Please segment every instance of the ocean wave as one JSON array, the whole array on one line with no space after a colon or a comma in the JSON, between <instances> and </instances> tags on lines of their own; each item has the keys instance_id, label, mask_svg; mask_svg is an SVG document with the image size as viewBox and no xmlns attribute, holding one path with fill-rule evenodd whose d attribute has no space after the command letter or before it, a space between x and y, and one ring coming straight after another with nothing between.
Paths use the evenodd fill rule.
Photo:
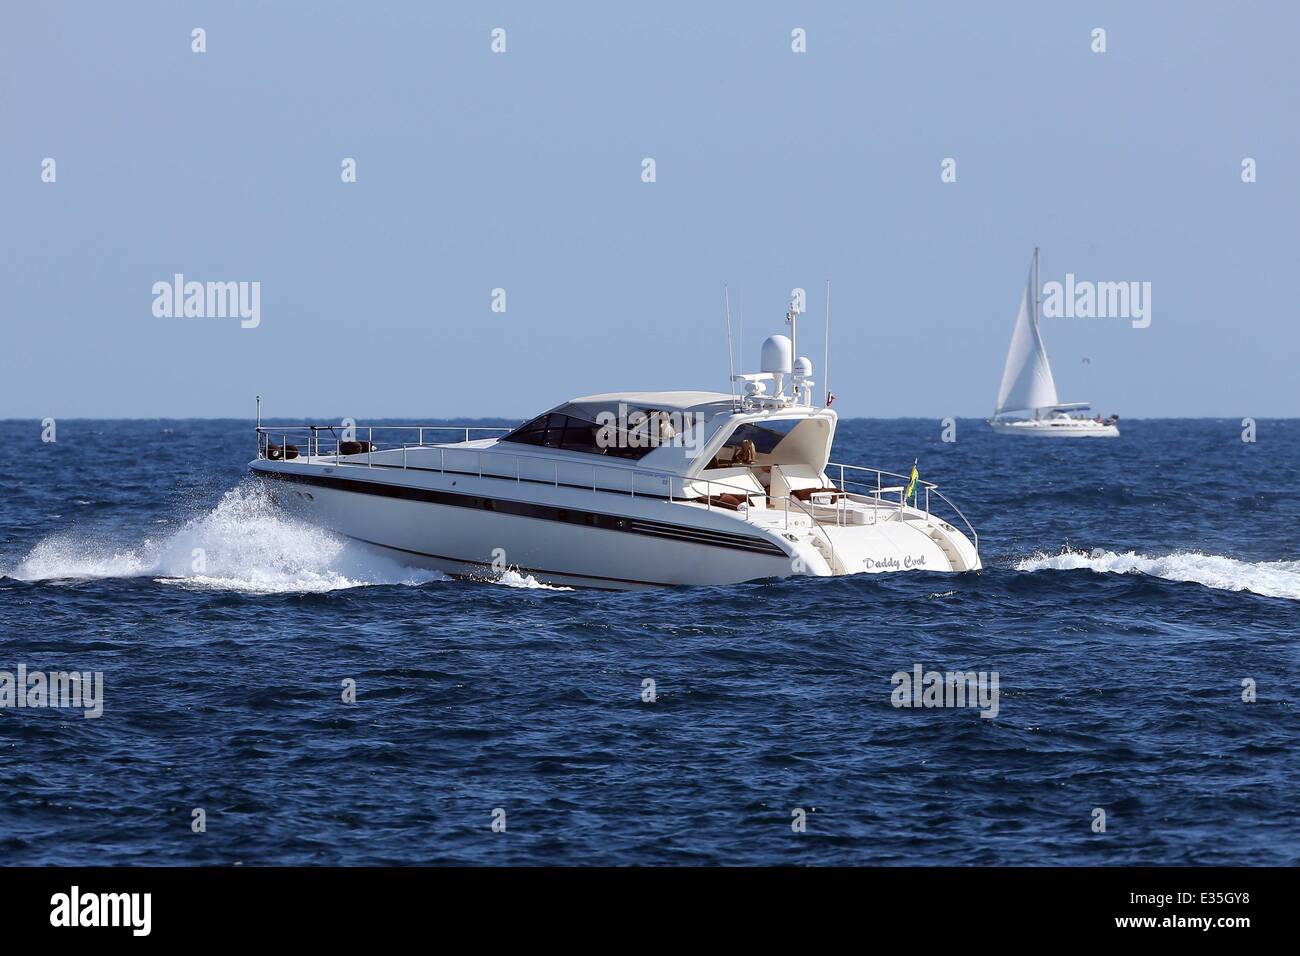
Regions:
<instances>
[{"instance_id":1,"label":"ocean wave","mask_svg":"<svg viewBox=\"0 0 1300 956\"><path fill-rule=\"evenodd\" d=\"M1247 591L1264 596L1300 600L1300 560L1288 560L1254 562L1196 552L1179 552L1155 556L1130 551L1122 553L1104 550L1083 551L1067 549L1058 554L1038 553L1015 563L1015 570L1026 571L1088 569L1098 573L1141 574L1173 581L1193 582L1211 588L1232 591Z\"/></svg>"},{"instance_id":2,"label":"ocean wave","mask_svg":"<svg viewBox=\"0 0 1300 956\"><path fill-rule=\"evenodd\" d=\"M446 578L438 572L413 569L338 536L286 516L256 484L244 483L227 492L213 510L192 520L166 539L146 539L129 546L73 533L51 536L40 541L9 575L23 581L67 581L147 577L188 588L263 593L320 592L370 585L393 584L415 585Z\"/></svg>"}]
</instances>

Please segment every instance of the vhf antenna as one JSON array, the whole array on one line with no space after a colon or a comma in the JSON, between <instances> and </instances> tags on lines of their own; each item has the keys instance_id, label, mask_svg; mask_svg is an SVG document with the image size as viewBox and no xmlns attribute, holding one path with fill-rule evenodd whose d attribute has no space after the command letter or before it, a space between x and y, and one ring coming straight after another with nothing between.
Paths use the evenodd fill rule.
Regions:
<instances>
[{"instance_id":1,"label":"vhf antenna","mask_svg":"<svg viewBox=\"0 0 1300 956\"><path fill-rule=\"evenodd\" d=\"M824 360L822 374L824 382L824 405L829 398L829 334L831 290L829 278L826 282L825 326L824 335Z\"/></svg>"},{"instance_id":2,"label":"vhf antenna","mask_svg":"<svg viewBox=\"0 0 1300 956\"><path fill-rule=\"evenodd\" d=\"M729 289L724 283L724 308L726 321L728 348L729 374L729 382L734 409L736 402L733 350L730 318Z\"/></svg>"}]
</instances>

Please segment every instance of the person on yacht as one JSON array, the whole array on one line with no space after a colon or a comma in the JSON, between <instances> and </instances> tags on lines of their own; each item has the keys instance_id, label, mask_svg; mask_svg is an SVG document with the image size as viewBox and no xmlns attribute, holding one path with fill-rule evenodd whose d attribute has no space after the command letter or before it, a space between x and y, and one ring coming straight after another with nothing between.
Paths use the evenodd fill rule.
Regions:
<instances>
[{"instance_id":1,"label":"person on yacht","mask_svg":"<svg viewBox=\"0 0 1300 956\"><path fill-rule=\"evenodd\" d=\"M669 415L663 412L655 412L658 419L658 436L661 443L665 443L669 442L677 436L677 431Z\"/></svg>"}]
</instances>

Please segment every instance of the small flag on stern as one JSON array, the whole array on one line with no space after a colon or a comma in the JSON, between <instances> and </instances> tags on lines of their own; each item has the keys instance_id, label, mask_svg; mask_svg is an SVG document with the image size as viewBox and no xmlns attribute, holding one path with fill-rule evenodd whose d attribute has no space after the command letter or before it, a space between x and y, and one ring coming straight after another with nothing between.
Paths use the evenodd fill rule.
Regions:
<instances>
[{"instance_id":1,"label":"small flag on stern","mask_svg":"<svg viewBox=\"0 0 1300 956\"><path fill-rule=\"evenodd\" d=\"M917 484L919 475L917 465L917 460L914 459L914 463L911 472L910 480L905 491L904 500L912 499L914 503L917 489Z\"/></svg>"}]
</instances>

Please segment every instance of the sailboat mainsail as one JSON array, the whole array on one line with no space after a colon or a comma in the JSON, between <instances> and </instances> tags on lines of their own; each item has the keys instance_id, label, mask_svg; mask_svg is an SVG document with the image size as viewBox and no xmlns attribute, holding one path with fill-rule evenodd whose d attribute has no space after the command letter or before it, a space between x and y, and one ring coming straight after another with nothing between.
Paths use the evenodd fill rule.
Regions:
<instances>
[{"instance_id":1,"label":"sailboat mainsail","mask_svg":"<svg viewBox=\"0 0 1300 956\"><path fill-rule=\"evenodd\" d=\"M1035 410L1058 406L1057 391L1042 339L1037 318L1036 295L1037 249L1033 260L1007 356L997 402L995 417L1008 410Z\"/></svg>"}]
</instances>

